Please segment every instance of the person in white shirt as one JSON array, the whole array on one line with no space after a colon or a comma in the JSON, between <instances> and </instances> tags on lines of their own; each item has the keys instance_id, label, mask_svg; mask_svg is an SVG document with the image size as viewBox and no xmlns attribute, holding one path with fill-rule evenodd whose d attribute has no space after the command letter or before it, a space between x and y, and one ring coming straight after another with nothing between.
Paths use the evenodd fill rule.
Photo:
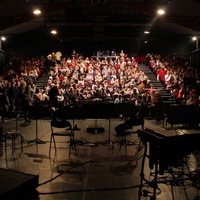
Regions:
<instances>
[{"instance_id":1,"label":"person in white shirt","mask_svg":"<svg viewBox=\"0 0 200 200\"><path fill-rule=\"evenodd\" d=\"M170 71L167 71L167 72L164 77L165 79L165 84L166 86L170 83L171 75Z\"/></svg>"},{"instance_id":2,"label":"person in white shirt","mask_svg":"<svg viewBox=\"0 0 200 200\"><path fill-rule=\"evenodd\" d=\"M55 56L57 64L60 64L61 62L62 53L58 50L55 54Z\"/></svg>"},{"instance_id":3,"label":"person in white shirt","mask_svg":"<svg viewBox=\"0 0 200 200\"><path fill-rule=\"evenodd\" d=\"M123 103L123 99L121 94L114 100L114 104Z\"/></svg>"}]
</instances>

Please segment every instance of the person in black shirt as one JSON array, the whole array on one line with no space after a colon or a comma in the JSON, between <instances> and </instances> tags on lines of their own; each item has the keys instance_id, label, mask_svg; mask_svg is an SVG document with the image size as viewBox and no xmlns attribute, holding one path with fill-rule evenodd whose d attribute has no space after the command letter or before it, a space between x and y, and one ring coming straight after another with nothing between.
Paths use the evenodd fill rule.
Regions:
<instances>
[{"instance_id":1,"label":"person in black shirt","mask_svg":"<svg viewBox=\"0 0 200 200\"><path fill-rule=\"evenodd\" d=\"M53 63L50 57L48 56L47 56L45 61L44 64L44 72L46 76L49 76L49 73L52 66L53 68Z\"/></svg>"},{"instance_id":2,"label":"person in black shirt","mask_svg":"<svg viewBox=\"0 0 200 200\"><path fill-rule=\"evenodd\" d=\"M138 110L136 114L134 112L133 115L126 119L125 122L120 124L115 127L116 134L119 135L124 135L126 130L130 129L134 126L136 126L141 125L143 130L144 126L144 122L143 111L144 105L142 101L141 104L138 106L137 107Z\"/></svg>"},{"instance_id":3,"label":"person in black shirt","mask_svg":"<svg viewBox=\"0 0 200 200\"><path fill-rule=\"evenodd\" d=\"M59 92L58 87L54 85L54 86L51 87L49 91L49 95L48 93L49 97L49 100L52 107L57 108L58 108L59 104L58 100L57 96L58 98Z\"/></svg>"}]
</instances>

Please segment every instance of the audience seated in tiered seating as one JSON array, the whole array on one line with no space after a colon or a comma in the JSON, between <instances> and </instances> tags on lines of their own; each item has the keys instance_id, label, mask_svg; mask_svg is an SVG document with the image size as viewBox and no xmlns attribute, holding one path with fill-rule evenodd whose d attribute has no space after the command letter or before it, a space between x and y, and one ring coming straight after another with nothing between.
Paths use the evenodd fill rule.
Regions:
<instances>
[{"instance_id":1,"label":"audience seated in tiered seating","mask_svg":"<svg viewBox=\"0 0 200 200\"><path fill-rule=\"evenodd\" d=\"M157 76L157 80L161 81L165 87L166 87L177 100L182 105L186 103L191 97L191 93L195 96L197 104L199 104L200 88L200 73L198 69L191 66L190 65L185 59L181 58L176 58L174 55L172 58L168 57L161 57L157 55L156 56L149 54L147 55L148 59L148 63L146 63L149 67Z\"/></svg>"},{"instance_id":2,"label":"audience seated in tiered seating","mask_svg":"<svg viewBox=\"0 0 200 200\"><path fill-rule=\"evenodd\" d=\"M10 111L14 112L16 107L19 106L18 100L23 99L25 89L22 89L22 86L31 88L32 93L30 100L32 105L39 102L50 107L58 107L62 105L68 105L72 104L81 105L83 101L92 101L97 100L101 101L106 100L117 102L116 98L121 97L123 102L131 102L135 105L137 105L138 97L142 97L142 100L147 107L152 104L152 96L155 89L148 77L144 72L140 70L137 60L133 56L129 56L123 52L122 56L118 56L110 58L106 56L100 59L99 58L85 57L81 54L76 54L76 56L70 56L66 57L62 56L61 62L57 63L53 56L48 55L48 62L51 66L48 65L48 72L46 71L45 66L46 59L44 57L28 59L15 59L16 62L13 61L12 66L8 69L1 82L1 89L6 90L10 101ZM189 93L193 91L197 100L196 102L199 102L199 82L200 84L199 72L175 58L166 57L162 57L159 55L148 54L144 60L145 64L157 75L159 81L163 82L163 84L177 99L180 98L180 104L183 98L189 102L189 96L195 96ZM37 79L45 72L49 79L43 89L37 89ZM13 92L13 87L15 87L15 92ZM13 101L13 95L14 97L14 104Z\"/></svg>"}]
</instances>

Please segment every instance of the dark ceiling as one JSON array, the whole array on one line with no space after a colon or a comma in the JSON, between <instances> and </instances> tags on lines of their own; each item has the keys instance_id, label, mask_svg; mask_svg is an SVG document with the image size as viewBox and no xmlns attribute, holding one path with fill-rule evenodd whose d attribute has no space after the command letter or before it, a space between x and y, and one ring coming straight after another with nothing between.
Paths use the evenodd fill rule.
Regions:
<instances>
[{"instance_id":1,"label":"dark ceiling","mask_svg":"<svg viewBox=\"0 0 200 200\"><path fill-rule=\"evenodd\" d=\"M63 41L77 40L107 41L112 40L126 40L132 38L138 39L145 38L151 38L151 40L159 40L168 37L189 37L200 33L200 1L196 0L0 0L0 35L15 36L21 34L28 33L41 30L49 32L51 28L56 28L58 31L57 37ZM41 8L42 12L41 16L33 16L32 11L35 7ZM156 11L159 8L164 8L166 12L165 16L157 16ZM149 30L150 34L144 36L144 30Z\"/></svg>"}]
</instances>

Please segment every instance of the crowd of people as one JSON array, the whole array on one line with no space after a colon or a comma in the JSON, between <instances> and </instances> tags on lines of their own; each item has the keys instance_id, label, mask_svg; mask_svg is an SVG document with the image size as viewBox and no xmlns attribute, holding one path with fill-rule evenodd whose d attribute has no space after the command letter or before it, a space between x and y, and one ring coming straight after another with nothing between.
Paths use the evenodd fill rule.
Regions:
<instances>
[{"instance_id":1,"label":"crowd of people","mask_svg":"<svg viewBox=\"0 0 200 200\"><path fill-rule=\"evenodd\" d=\"M130 102L139 107L142 104L147 107L151 107L154 103L154 95L156 90L146 74L141 70L137 61L133 56L129 56L122 51L119 55L114 58L107 56L100 58L85 57L73 50L71 56L64 56L59 50L56 52L43 57L27 59L17 59L13 60L3 77L0 84L1 102L2 119L3 121L7 112L16 112L16 109L24 111L25 115L25 121L29 121L29 108L34 105L43 105L51 109L56 109L62 106L74 105L81 106L84 101L112 101L113 103ZM183 59L178 59L175 57L162 57L159 55L147 54L145 58L145 63L155 74L158 80L162 82L165 87L171 92L180 103L195 104L199 103L200 85L199 71L193 68ZM37 81L43 73L47 76L47 81L42 88L38 88Z\"/></svg>"},{"instance_id":2,"label":"crowd of people","mask_svg":"<svg viewBox=\"0 0 200 200\"><path fill-rule=\"evenodd\" d=\"M198 68L193 68L187 60L187 59L172 57L165 57L161 58L159 54L153 57L151 54L147 54L147 63L146 63L155 74L157 76L157 80L163 83L167 90L169 90L176 100L180 105L199 105L200 95L200 72Z\"/></svg>"}]
</instances>

